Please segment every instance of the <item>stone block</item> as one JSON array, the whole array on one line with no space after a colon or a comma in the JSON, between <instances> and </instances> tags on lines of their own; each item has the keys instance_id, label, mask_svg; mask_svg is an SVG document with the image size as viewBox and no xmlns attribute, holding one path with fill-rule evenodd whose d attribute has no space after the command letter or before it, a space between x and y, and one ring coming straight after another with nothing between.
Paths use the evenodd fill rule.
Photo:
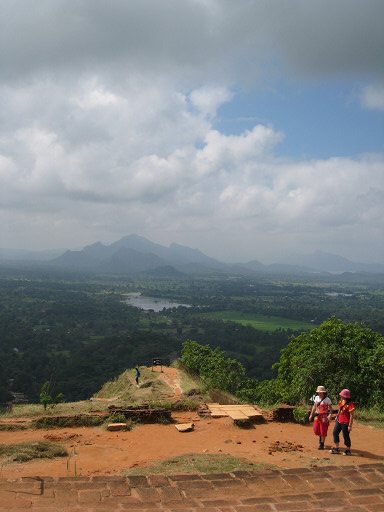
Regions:
<instances>
[{"instance_id":1,"label":"stone block","mask_svg":"<svg viewBox=\"0 0 384 512\"><path fill-rule=\"evenodd\" d=\"M148 484L147 477L145 476L134 475L128 477L128 480L130 487L145 486L149 485Z\"/></svg>"},{"instance_id":2,"label":"stone block","mask_svg":"<svg viewBox=\"0 0 384 512\"><path fill-rule=\"evenodd\" d=\"M78 493L78 499L79 503L97 503L101 501L101 495L100 490L90 489L88 490L79 490Z\"/></svg>"},{"instance_id":3,"label":"stone block","mask_svg":"<svg viewBox=\"0 0 384 512\"><path fill-rule=\"evenodd\" d=\"M160 497L159 493L156 488L150 487L137 487L133 489L132 490L132 496L136 497L137 496L141 501L146 503L149 502L160 502Z\"/></svg>"},{"instance_id":4,"label":"stone block","mask_svg":"<svg viewBox=\"0 0 384 512\"><path fill-rule=\"evenodd\" d=\"M162 487L158 489L158 490L161 501L162 502L168 502L181 501L183 498L178 488L174 487Z\"/></svg>"},{"instance_id":5,"label":"stone block","mask_svg":"<svg viewBox=\"0 0 384 512\"><path fill-rule=\"evenodd\" d=\"M111 492L112 496L130 496L131 494L131 489L127 483L115 482L111 482L108 486Z\"/></svg>"},{"instance_id":6,"label":"stone block","mask_svg":"<svg viewBox=\"0 0 384 512\"><path fill-rule=\"evenodd\" d=\"M122 431L126 430L127 425L125 424L127 423L111 423L110 425L109 423L107 427L108 431Z\"/></svg>"},{"instance_id":7,"label":"stone block","mask_svg":"<svg viewBox=\"0 0 384 512\"><path fill-rule=\"evenodd\" d=\"M168 478L163 475L152 474L154 475L148 475L148 480L150 484L151 485L155 487L165 487L170 486L170 482Z\"/></svg>"}]
</instances>

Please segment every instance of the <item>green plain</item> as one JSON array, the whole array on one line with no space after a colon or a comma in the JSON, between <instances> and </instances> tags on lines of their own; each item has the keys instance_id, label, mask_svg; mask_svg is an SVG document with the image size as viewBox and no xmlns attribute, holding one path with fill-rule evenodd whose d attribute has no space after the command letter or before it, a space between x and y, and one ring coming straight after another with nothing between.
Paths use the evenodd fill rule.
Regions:
<instances>
[{"instance_id":1,"label":"green plain","mask_svg":"<svg viewBox=\"0 0 384 512\"><path fill-rule=\"evenodd\" d=\"M249 325L254 328L261 331L274 331L278 329L291 329L292 331L305 330L310 330L317 326L315 323L293 320L275 316L270 316L248 313L241 313L233 311L216 311L218 312L207 313L203 313L202 316L207 317L216 318L225 322L231 321L239 323L245 326Z\"/></svg>"}]
</instances>

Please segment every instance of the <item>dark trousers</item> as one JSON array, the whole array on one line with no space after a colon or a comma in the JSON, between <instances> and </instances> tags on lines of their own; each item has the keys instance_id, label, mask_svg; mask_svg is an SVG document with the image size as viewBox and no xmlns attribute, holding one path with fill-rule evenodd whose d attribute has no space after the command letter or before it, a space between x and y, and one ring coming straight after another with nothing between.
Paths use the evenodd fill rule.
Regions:
<instances>
[{"instance_id":1,"label":"dark trousers","mask_svg":"<svg viewBox=\"0 0 384 512\"><path fill-rule=\"evenodd\" d=\"M334 443L339 443L339 435L342 430L344 441L344 443L347 448L351 448L351 442L349 433L348 428L348 424L344 424L340 423L336 420L333 432L333 435Z\"/></svg>"}]
</instances>

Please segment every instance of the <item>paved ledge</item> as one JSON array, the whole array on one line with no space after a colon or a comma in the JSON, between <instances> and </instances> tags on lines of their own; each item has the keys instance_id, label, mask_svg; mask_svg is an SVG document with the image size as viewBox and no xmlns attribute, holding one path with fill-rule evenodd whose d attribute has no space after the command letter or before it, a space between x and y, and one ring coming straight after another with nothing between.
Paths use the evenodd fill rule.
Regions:
<instances>
[{"instance_id":1,"label":"paved ledge","mask_svg":"<svg viewBox=\"0 0 384 512\"><path fill-rule=\"evenodd\" d=\"M262 512L306 511L317 512L331 510L335 512L384 512L384 463L342 467L328 466L267 471L237 471L230 473L204 475L192 474L166 477L162 475L71 477L60 478L42 477L0 480L0 512L24 512L29 509L33 512L81 511L90 512L125 511L199 512Z\"/></svg>"}]
</instances>

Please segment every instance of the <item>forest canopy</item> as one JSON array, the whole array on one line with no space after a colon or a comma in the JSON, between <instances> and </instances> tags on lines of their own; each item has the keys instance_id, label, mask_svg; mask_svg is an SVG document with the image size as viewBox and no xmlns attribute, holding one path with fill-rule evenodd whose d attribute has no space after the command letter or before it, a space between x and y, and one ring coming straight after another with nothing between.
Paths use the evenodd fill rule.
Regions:
<instances>
[{"instance_id":1,"label":"forest canopy","mask_svg":"<svg viewBox=\"0 0 384 512\"><path fill-rule=\"evenodd\" d=\"M341 389L346 388L350 389L354 402L367 407L384 405L384 338L379 334L357 323L345 324L340 320L332 317L317 328L297 336L292 336L287 347L282 350L280 361L274 365L278 372L277 378L260 382L256 379L244 379L239 383L239 377L244 375L240 366L236 366L235 362L224 358L217 351L190 341L185 342L182 354L182 362L194 371L200 372L204 378L210 382L220 382L220 378L224 381L226 390L233 389L240 398L256 403L271 404L282 401L291 404L298 404L303 401L308 402L318 385L324 385L332 398L336 400Z\"/></svg>"}]
</instances>

